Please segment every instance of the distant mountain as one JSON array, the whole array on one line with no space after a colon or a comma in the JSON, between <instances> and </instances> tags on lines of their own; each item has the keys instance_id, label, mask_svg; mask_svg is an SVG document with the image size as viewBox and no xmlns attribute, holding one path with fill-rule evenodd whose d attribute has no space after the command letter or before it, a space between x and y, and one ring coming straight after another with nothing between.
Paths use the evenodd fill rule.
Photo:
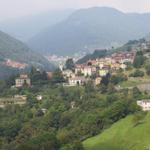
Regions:
<instances>
[{"instance_id":1,"label":"distant mountain","mask_svg":"<svg viewBox=\"0 0 150 150\"><path fill-rule=\"evenodd\" d=\"M8 35L3 32L0 31L0 77L5 76L9 71L10 73L10 69L17 71L17 68L13 69L13 67L9 66L7 67L4 62L8 59L13 61L17 63L23 64L27 64L27 66L35 66L41 68L50 70L54 69L54 66L47 61L44 57L28 48L26 45L19 41Z\"/></svg>"},{"instance_id":2,"label":"distant mountain","mask_svg":"<svg viewBox=\"0 0 150 150\"><path fill-rule=\"evenodd\" d=\"M125 43L131 39L138 39L144 36L145 34L150 33L150 14L133 14L129 13L129 14L124 13L112 8L102 7L93 7L95 8L83 9L79 10L75 12L65 20L52 27L50 27L38 34L28 41L28 45L35 50L46 53L56 54L63 55L68 54L72 54L76 52L89 49L102 48L110 47L111 46Z\"/></svg>"},{"instance_id":3,"label":"distant mountain","mask_svg":"<svg viewBox=\"0 0 150 150\"><path fill-rule=\"evenodd\" d=\"M70 9L66 9L68 10L54 11L49 11L45 13L37 15L23 17L18 19L13 19L8 21L2 22L0 22L0 30L1 30L16 38L25 42L25 41L29 40L29 39L37 34L42 30L48 27L50 27L55 24L67 18L74 10Z\"/></svg>"}]
</instances>

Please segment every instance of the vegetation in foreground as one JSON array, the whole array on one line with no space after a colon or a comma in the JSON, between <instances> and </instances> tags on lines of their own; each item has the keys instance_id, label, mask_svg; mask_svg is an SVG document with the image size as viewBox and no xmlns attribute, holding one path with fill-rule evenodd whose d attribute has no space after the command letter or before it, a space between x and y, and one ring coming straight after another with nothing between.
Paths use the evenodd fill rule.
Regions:
<instances>
[{"instance_id":1,"label":"vegetation in foreground","mask_svg":"<svg viewBox=\"0 0 150 150\"><path fill-rule=\"evenodd\" d=\"M149 124L150 126L150 113L143 112L143 113L138 114L129 116L124 119L122 119L113 125L112 126L112 127L104 131L103 133L91 138L90 138L83 142L85 149L86 150L110 150L108 149L115 150L148 150L150 147L150 141L149 143L150 135L150 129Z\"/></svg>"},{"instance_id":2,"label":"vegetation in foreground","mask_svg":"<svg viewBox=\"0 0 150 150\"><path fill-rule=\"evenodd\" d=\"M14 105L8 106L4 109L0 109L0 145L2 150L49 150L51 147L51 150L83 150L84 148L82 144L82 141L88 138L96 135L100 133L105 129L109 128L113 123L127 116L128 115L140 112L140 108L136 105L136 101L140 97L146 96L139 91L135 88L131 90L124 90L116 91L113 84L105 81L102 86L94 87L90 82L86 84L82 87L79 86L70 88L61 86L61 84L57 84L57 81L61 81L63 79L58 73L54 73L53 78L49 81L42 75L32 69L30 76L33 81L33 86L29 87L25 86L21 88L9 88L8 84L9 85L13 84L12 79L9 81L7 81L7 86L3 83L1 83L1 90L0 97L10 97L16 94L23 95L27 95L28 99L26 105L22 107ZM43 99L40 101L36 100L37 95L42 95ZM45 110L43 113L43 109Z\"/></svg>"}]
</instances>

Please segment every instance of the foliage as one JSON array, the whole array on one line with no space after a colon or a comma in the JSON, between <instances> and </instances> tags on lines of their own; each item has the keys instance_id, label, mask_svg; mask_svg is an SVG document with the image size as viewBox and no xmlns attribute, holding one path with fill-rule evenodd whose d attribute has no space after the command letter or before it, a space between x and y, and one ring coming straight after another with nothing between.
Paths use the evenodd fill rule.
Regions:
<instances>
[{"instance_id":1,"label":"foliage","mask_svg":"<svg viewBox=\"0 0 150 150\"><path fill-rule=\"evenodd\" d=\"M96 135L101 132L106 128L110 127L113 123L128 115L133 113L139 111L139 109L136 104L136 101L139 95L132 94L137 92L136 90L132 91L132 90L124 92L125 91L116 91L114 84L110 83L110 75L107 76L107 84L101 84L100 87L94 87L92 83L93 82L89 82L82 87L64 87L57 84L61 76L59 69L54 74L52 81L58 81L53 84L47 82L47 84L42 84L38 85L36 84L32 87L28 87L17 89L14 94L27 94L27 104L21 107L19 106L7 106L6 109L0 109L0 139L3 138L3 150L24 150L28 149L35 150L47 150L51 147L52 150L64 149L75 150L83 150L83 145L82 147L81 141L89 137ZM35 99L37 95L43 95L43 100L39 102ZM5 96L9 96L7 95L10 94L10 90L7 86L5 89ZM34 69L30 75L38 74ZM41 112L43 108L47 110L46 113ZM37 78L37 81L42 79Z\"/></svg>"},{"instance_id":2,"label":"foliage","mask_svg":"<svg viewBox=\"0 0 150 150\"><path fill-rule=\"evenodd\" d=\"M133 122L134 126L136 126L142 123L143 123L143 121L147 114L147 112L137 112L139 113L135 113L133 117Z\"/></svg>"},{"instance_id":3,"label":"foliage","mask_svg":"<svg viewBox=\"0 0 150 150\"><path fill-rule=\"evenodd\" d=\"M110 82L114 84L118 84L119 83L127 80L127 76L122 73L120 73L116 75L112 75L110 79Z\"/></svg>"},{"instance_id":4,"label":"foliage","mask_svg":"<svg viewBox=\"0 0 150 150\"><path fill-rule=\"evenodd\" d=\"M72 58L68 59L67 59L65 66L66 66L66 69L68 69L72 70L74 67L74 63Z\"/></svg>"},{"instance_id":5,"label":"foliage","mask_svg":"<svg viewBox=\"0 0 150 150\"><path fill-rule=\"evenodd\" d=\"M54 84L59 83L63 83L65 80L63 76L61 71L60 70L56 70L53 74L53 76L51 80L52 83Z\"/></svg>"},{"instance_id":6,"label":"foliage","mask_svg":"<svg viewBox=\"0 0 150 150\"><path fill-rule=\"evenodd\" d=\"M94 137L88 139L83 142L83 143L85 150L99 150L97 149L104 150L110 150L108 149L115 150L134 150L132 149L140 150L144 150L149 149L149 142L150 136L149 134L150 130L149 126L150 122L150 114L146 112L141 112L139 113L134 114L136 115L131 115L125 118L120 120L102 133ZM135 122L132 120L134 120L139 123L135 126Z\"/></svg>"},{"instance_id":7,"label":"foliage","mask_svg":"<svg viewBox=\"0 0 150 150\"><path fill-rule=\"evenodd\" d=\"M135 72L130 74L129 77L143 77L144 76L144 72L140 70L136 69L138 70L135 70Z\"/></svg>"},{"instance_id":8,"label":"foliage","mask_svg":"<svg viewBox=\"0 0 150 150\"><path fill-rule=\"evenodd\" d=\"M147 75L149 75L150 77L150 65L146 65L146 67L145 67Z\"/></svg>"},{"instance_id":9,"label":"foliage","mask_svg":"<svg viewBox=\"0 0 150 150\"><path fill-rule=\"evenodd\" d=\"M135 68L139 68L143 65L145 61L145 57L144 57L142 52L140 51L138 51L135 58L133 65Z\"/></svg>"},{"instance_id":10,"label":"foliage","mask_svg":"<svg viewBox=\"0 0 150 150\"><path fill-rule=\"evenodd\" d=\"M105 57L107 54L108 56L108 54L107 50L96 50L92 53L94 54L89 54L77 61L79 62L76 63L80 63L78 64L83 63L84 63L88 61L89 60L93 60L93 59Z\"/></svg>"}]
</instances>

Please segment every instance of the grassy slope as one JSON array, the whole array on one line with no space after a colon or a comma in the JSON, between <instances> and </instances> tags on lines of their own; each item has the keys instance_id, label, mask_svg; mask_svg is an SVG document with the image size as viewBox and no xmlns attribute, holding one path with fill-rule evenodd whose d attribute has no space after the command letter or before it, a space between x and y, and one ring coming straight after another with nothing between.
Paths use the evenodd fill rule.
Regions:
<instances>
[{"instance_id":1,"label":"grassy slope","mask_svg":"<svg viewBox=\"0 0 150 150\"><path fill-rule=\"evenodd\" d=\"M124 119L121 120L116 123L110 128L104 131L103 133L92 138L90 138L83 142L85 149L86 150L149 150L150 148L150 113L148 113L144 120L144 123L134 127L133 124L132 120L133 116L129 116Z\"/></svg>"}]
</instances>

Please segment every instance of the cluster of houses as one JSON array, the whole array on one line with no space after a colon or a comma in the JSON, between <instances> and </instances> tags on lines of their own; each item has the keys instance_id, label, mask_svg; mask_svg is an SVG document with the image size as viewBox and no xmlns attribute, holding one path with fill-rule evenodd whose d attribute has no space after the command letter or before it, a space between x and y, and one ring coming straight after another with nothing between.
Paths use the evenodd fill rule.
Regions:
<instances>
[{"instance_id":1,"label":"cluster of houses","mask_svg":"<svg viewBox=\"0 0 150 150\"><path fill-rule=\"evenodd\" d=\"M5 65L9 67L20 69L25 69L28 65L24 63L19 63L21 62L14 61L10 59L6 59L3 63Z\"/></svg>"},{"instance_id":2,"label":"cluster of houses","mask_svg":"<svg viewBox=\"0 0 150 150\"><path fill-rule=\"evenodd\" d=\"M93 60L89 60L89 61L83 64L76 64L74 68L72 70L64 69L64 71L61 67L62 71L62 73L65 78L68 79L68 85L71 86L82 85L88 81L92 79L96 85L100 84L102 77L106 76L109 72L110 73L114 72L120 69L125 70L127 67L126 63L133 63L136 55L136 53L132 51L133 52L121 52L115 53L110 57L101 58Z\"/></svg>"}]
</instances>

